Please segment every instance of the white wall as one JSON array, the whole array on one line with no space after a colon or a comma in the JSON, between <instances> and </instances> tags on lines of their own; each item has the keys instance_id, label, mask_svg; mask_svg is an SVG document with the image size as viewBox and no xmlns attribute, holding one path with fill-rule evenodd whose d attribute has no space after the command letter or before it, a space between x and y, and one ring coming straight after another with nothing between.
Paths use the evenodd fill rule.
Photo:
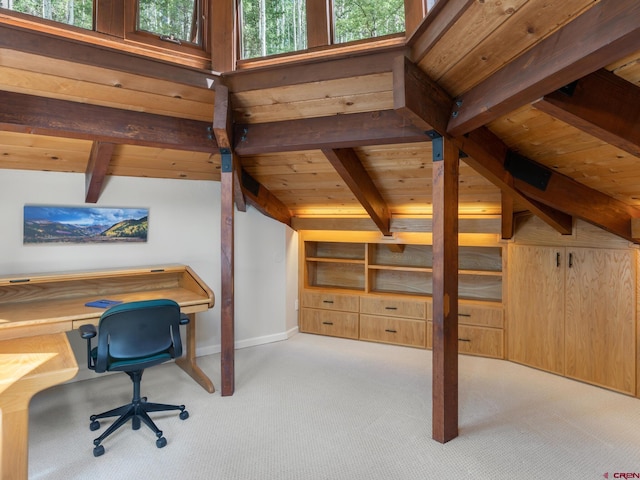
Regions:
<instances>
[{"instance_id":1,"label":"white wall","mask_svg":"<svg viewBox=\"0 0 640 480\"><path fill-rule=\"evenodd\" d=\"M0 275L156 265L176 263L189 265L216 294L220 296L220 184L216 182L115 177L109 179L98 202L86 206L149 208L149 231L147 243L82 245L72 244L22 245L24 204L83 206L85 195L85 174L1 170L0 175L0 253ZM297 235L292 230L248 207L246 212L235 212L235 328L236 346L241 347L285 339L297 329L297 313L294 309L297 296ZM220 308L217 302L214 309L198 314L197 355L219 352L220 347ZM72 332L70 337L81 368L85 363L84 343Z\"/></svg>"}]
</instances>

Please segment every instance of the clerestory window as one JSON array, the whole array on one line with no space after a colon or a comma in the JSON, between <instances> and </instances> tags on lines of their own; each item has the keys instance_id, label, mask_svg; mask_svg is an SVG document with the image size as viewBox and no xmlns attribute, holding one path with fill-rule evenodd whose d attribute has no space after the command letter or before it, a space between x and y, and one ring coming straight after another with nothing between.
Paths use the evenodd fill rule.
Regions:
<instances>
[{"instance_id":1,"label":"clerestory window","mask_svg":"<svg viewBox=\"0 0 640 480\"><path fill-rule=\"evenodd\" d=\"M163 40L175 43L186 42L201 45L201 31L202 9L198 0L138 0L137 25L137 30L157 34Z\"/></svg>"},{"instance_id":2,"label":"clerestory window","mask_svg":"<svg viewBox=\"0 0 640 480\"><path fill-rule=\"evenodd\" d=\"M9 10L81 28L92 30L94 25L94 7L93 0L0 0L0 7Z\"/></svg>"},{"instance_id":3,"label":"clerestory window","mask_svg":"<svg viewBox=\"0 0 640 480\"><path fill-rule=\"evenodd\" d=\"M296 51L306 49L307 45L306 28L306 0L240 0L241 36L240 40L241 48L241 58L252 58Z\"/></svg>"},{"instance_id":4,"label":"clerestory window","mask_svg":"<svg viewBox=\"0 0 640 480\"><path fill-rule=\"evenodd\" d=\"M337 44L378 37L405 31L404 0L333 0L333 43Z\"/></svg>"},{"instance_id":5,"label":"clerestory window","mask_svg":"<svg viewBox=\"0 0 640 480\"><path fill-rule=\"evenodd\" d=\"M94 31L123 39L133 39L137 42L147 43L166 48L185 51L183 47L202 49L205 44L204 32L205 14L202 0L127 0L121 3L110 0L0 0L0 8L15 12L18 16L27 15L66 25Z\"/></svg>"}]
</instances>

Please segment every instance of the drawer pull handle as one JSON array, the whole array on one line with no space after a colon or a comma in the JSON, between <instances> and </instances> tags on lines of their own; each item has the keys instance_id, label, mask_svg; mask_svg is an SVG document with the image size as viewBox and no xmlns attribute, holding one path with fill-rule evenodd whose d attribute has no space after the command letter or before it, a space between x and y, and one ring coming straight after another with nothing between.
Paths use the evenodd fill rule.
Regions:
<instances>
[{"instance_id":1,"label":"drawer pull handle","mask_svg":"<svg viewBox=\"0 0 640 480\"><path fill-rule=\"evenodd\" d=\"M397 333L397 331L392 329L385 329L385 332L392 333Z\"/></svg>"},{"instance_id":2,"label":"drawer pull handle","mask_svg":"<svg viewBox=\"0 0 640 480\"><path fill-rule=\"evenodd\" d=\"M324 325L328 325L332 326L333 324L333 322L329 322L325 321L321 323Z\"/></svg>"},{"instance_id":3,"label":"drawer pull handle","mask_svg":"<svg viewBox=\"0 0 640 480\"><path fill-rule=\"evenodd\" d=\"M332 300L323 300L323 303L332 304L335 302Z\"/></svg>"},{"instance_id":4,"label":"drawer pull handle","mask_svg":"<svg viewBox=\"0 0 640 480\"><path fill-rule=\"evenodd\" d=\"M471 314L465 313L459 313L458 316L461 317L471 317Z\"/></svg>"},{"instance_id":5,"label":"drawer pull handle","mask_svg":"<svg viewBox=\"0 0 640 480\"><path fill-rule=\"evenodd\" d=\"M458 341L465 342L471 342L471 339L463 338L459 338Z\"/></svg>"},{"instance_id":6,"label":"drawer pull handle","mask_svg":"<svg viewBox=\"0 0 640 480\"><path fill-rule=\"evenodd\" d=\"M384 308L387 310L396 310L399 308L391 306L388 306Z\"/></svg>"}]
</instances>

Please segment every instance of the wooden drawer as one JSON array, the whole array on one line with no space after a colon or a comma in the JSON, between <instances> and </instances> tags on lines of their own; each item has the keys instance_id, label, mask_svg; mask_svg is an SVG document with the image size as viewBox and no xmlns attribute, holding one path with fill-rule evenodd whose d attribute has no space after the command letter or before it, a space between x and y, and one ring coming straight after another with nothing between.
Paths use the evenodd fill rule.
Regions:
<instances>
[{"instance_id":1,"label":"wooden drawer","mask_svg":"<svg viewBox=\"0 0 640 480\"><path fill-rule=\"evenodd\" d=\"M392 298L360 297L360 312L365 314L389 316L418 319L426 320L426 301L420 301L402 300Z\"/></svg>"},{"instance_id":2,"label":"wooden drawer","mask_svg":"<svg viewBox=\"0 0 640 480\"><path fill-rule=\"evenodd\" d=\"M302 308L300 320L300 330L301 332L348 338L354 339L358 339L359 325L358 313L338 312L308 308Z\"/></svg>"},{"instance_id":3,"label":"wooden drawer","mask_svg":"<svg viewBox=\"0 0 640 480\"><path fill-rule=\"evenodd\" d=\"M360 314L360 339L364 340L425 348L426 339L426 322L421 320L401 319L399 318L367 315Z\"/></svg>"},{"instance_id":4,"label":"wooden drawer","mask_svg":"<svg viewBox=\"0 0 640 480\"><path fill-rule=\"evenodd\" d=\"M494 328L469 326L465 325L458 325L458 352L460 353L504 359L504 345L503 330ZM432 349L432 322L427 322L427 348Z\"/></svg>"},{"instance_id":5,"label":"wooden drawer","mask_svg":"<svg viewBox=\"0 0 640 480\"><path fill-rule=\"evenodd\" d=\"M467 304L460 302L458 306L458 320L459 324L498 328L503 328L503 310L501 306L484 306L471 304Z\"/></svg>"},{"instance_id":6,"label":"wooden drawer","mask_svg":"<svg viewBox=\"0 0 640 480\"><path fill-rule=\"evenodd\" d=\"M303 291L301 303L302 307L318 308L322 309L343 311L348 312L359 312L359 296L355 295L351 295L328 293Z\"/></svg>"}]
</instances>

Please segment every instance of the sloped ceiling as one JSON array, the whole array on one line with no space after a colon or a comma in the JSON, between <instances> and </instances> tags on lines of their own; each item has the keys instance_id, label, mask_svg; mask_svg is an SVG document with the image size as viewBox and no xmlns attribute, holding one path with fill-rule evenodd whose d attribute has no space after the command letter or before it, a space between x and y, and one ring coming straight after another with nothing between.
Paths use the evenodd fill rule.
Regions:
<instances>
[{"instance_id":1,"label":"sloped ceiling","mask_svg":"<svg viewBox=\"0 0 640 480\"><path fill-rule=\"evenodd\" d=\"M294 55L269 62L244 62L238 70L219 75L149 59L134 58L127 53L98 47L49 36L43 49L43 35L0 23L0 168L88 173L91 190L78 193L78 201L96 202L111 175L218 181L220 177L220 147L211 128L216 115L228 108L230 147L243 172L247 199L264 212L294 227L307 218L365 218L373 229L393 228L394 219L431 215L432 137L440 134L457 142L461 151L460 212L467 215L492 215L530 210L561 232L570 227L573 218L582 218L631 241L636 239L633 220L640 217L640 39L640 5L632 0L535 0L491 1L452 0L439 2L410 37L389 39L372 46ZM505 158L542 168L550 178L547 190L541 190L506 169ZM227 93L227 101L221 104L221 86Z\"/></svg>"}]
</instances>

